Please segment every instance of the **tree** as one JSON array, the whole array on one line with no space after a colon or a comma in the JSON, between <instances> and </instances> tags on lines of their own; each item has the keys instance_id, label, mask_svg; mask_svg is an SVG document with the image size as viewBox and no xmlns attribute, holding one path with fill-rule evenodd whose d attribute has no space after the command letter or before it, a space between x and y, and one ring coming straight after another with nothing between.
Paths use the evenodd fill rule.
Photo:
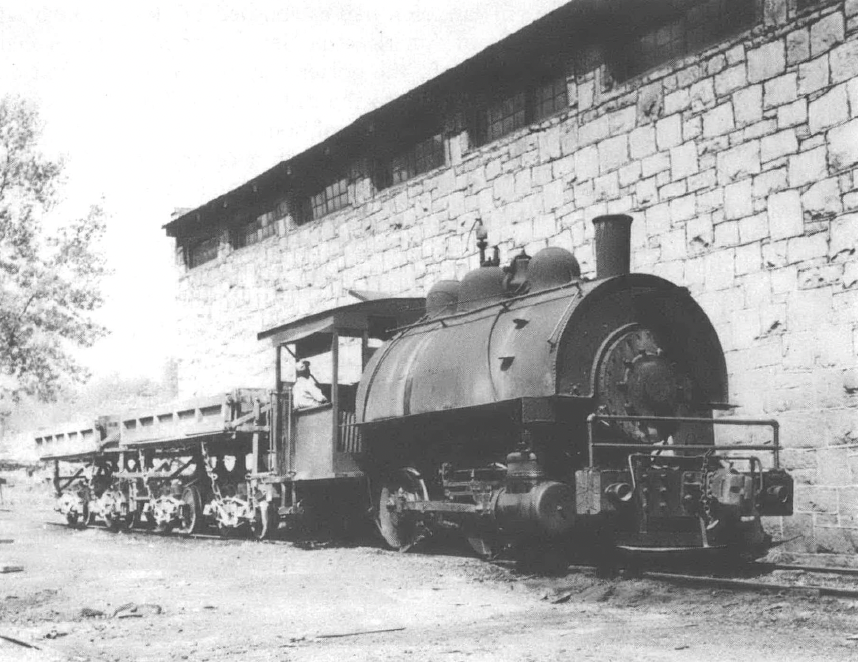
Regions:
<instances>
[{"instance_id":1,"label":"tree","mask_svg":"<svg viewBox=\"0 0 858 662\"><path fill-rule=\"evenodd\" d=\"M75 349L90 346L107 331L92 319L92 315L102 304L100 285L106 270L105 257L95 249L104 232L103 212L95 205L82 217L63 222L58 220L59 189L62 183L62 162L49 159L40 151L41 125L35 106L18 98L4 97L0 99L0 421L9 414L13 405L26 395L45 401L53 401L65 383L84 381L88 375L74 357Z\"/></svg>"}]
</instances>

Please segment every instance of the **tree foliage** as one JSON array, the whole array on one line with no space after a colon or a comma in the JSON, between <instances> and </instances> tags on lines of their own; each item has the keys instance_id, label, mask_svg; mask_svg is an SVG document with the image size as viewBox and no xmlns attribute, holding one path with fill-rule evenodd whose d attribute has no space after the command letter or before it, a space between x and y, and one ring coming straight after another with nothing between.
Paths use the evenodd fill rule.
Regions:
<instances>
[{"instance_id":1,"label":"tree foliage","mask_svg":"<svg viewBox=\"0 0 858 662\"><path fill-rule=\"evenodd\" d=\"M45 156L40 149L41 126L36 109L28 102L12 97L0 98L0 420L24 394L47 402L55 399L64 382L84 380L87 375L75 359L75 348L90 346L106 332L91 316L102 304L100 284L106 268L105 257L95 249L104 231L103 213L93 206L85 216L61 222L57 219L63 164Z\"/></svg>"}]
</instances>

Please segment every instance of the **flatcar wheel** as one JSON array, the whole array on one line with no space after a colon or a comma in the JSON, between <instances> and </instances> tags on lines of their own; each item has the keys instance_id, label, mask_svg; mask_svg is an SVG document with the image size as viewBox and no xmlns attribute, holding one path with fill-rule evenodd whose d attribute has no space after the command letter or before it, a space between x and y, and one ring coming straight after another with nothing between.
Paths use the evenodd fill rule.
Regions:
<instances>
[{"instance_id":1,"label":"flatcar wheel","mask_svg":"<svg viewBox=\"0 0 858 662\"><path fill-rule=\"evenodd\" d=\"M412 517L407 517L397 512L394 506L396 499L403 499L409 502L428 500L428 493L425 483L419 473L415 469L407 468L397 472L384 481L379 494L378 513L376 522L379 530L386 543L393 549L404 551L416 542L418 535L418 528L416 519Z\"/></svg>"},{"instance_id":2,"label":"flatcar wheel","mask_svg":"<svg viewBox=\"0 0 858 662\"><path fill-rule=\"evenodd\" d=\"M264 540L271 539L278 528L278 516L277 509L273 502L264 501L259 504L256 515L251 524L251 531L254 538L258 540Z\"/></svg>"},{"instance_id":3,"label":"flatcar wheel","mask_svg":"<svg viewBox=\"0 0 858 662\"><path fill-rule=\"evenodd\" d=\"M190 486L185 488L182 494L182 500L186 507L182 508L181 520L181 524L178 531L185 534L197 533L201 530L203 522L203 516L201 498L198 488L195 486Z\"/></svg>"}]
</instances>

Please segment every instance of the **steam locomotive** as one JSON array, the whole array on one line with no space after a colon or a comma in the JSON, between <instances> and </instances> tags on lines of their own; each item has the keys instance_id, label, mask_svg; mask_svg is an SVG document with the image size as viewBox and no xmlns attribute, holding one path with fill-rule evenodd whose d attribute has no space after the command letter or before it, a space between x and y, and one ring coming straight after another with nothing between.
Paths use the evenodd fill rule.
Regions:
<instances>
[{"instance_id":1,"label":"steam locomotive","mask_svg":"<svg viewBox=\"0 0 858 662\"><path fill-rule=\"evenodd\" d=\"M245 390L200 403L108 418L92 452L42 452L56 463L55 485L69 521L85 521L97 513L116 528L146 524L192 532L212 525L227 533L244 528L263 538L295 523L349 526L370 514L386 544L401 551L439 530L460 530L478 555L489 557L505 549L590 541L634 555L686 552L763 553L771 543L760 517L791 515L793 487L790 475L779 467L778 422L713 415L728 409L726 361L714 327L687 290L656 276L630 273L630 216L617 215L595 218L596 279L586 281L574 256L563 248L547 247L531 257L522 252L502 269L497 249L489 257L486 232L478 227L480 266L459 281L440 281L424 299L362 296L364 300L258 333L275 350L272 390ZM330 402L306 409L295 409L287 373L291 363L310 358L326 372L318 383ZM721 431L744 425L753 443L739 443ZM61 463L89 466L81 473L62 476ZM57 435L36 440L46 450ZM758 427L772 431L761 443Z\"/></svg>"}]
</instances>

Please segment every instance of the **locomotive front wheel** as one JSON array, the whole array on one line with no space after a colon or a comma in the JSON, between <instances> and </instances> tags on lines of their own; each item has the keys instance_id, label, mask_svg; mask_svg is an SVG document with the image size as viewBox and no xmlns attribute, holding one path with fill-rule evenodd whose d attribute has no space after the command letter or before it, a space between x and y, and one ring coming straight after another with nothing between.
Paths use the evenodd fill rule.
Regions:
<instances>
[{"instance_id":1,"label":"locomotive front wheel","mask_svg":"<svg viewBox=\"0 0 858 662\"><path fill-rule=\"evenodd\" d=\"M407 468L398 471L383 481L379 495L376 524L383 538L391 548L404 551L416 542L418 535L418 524L416 518L403 512L398 512L396 507L398 499L411 502L428 500L428 493L425 483L419 473L415 469Z\"/></svg>"},{"instance_id":2,"label":"locomotive front wheel","mask_svg":"<svg viewBox=\"0 0 858 662\"><path fill-rule=\"evenodd\" d=\"M190 486L185 488L182 494L182 500L186 506L182 508L181 521L181 525L178 531L185 534L197 533L201 530L203 523L203 513L200 493L196 486Z\"/></svg>"}]
</instances>

